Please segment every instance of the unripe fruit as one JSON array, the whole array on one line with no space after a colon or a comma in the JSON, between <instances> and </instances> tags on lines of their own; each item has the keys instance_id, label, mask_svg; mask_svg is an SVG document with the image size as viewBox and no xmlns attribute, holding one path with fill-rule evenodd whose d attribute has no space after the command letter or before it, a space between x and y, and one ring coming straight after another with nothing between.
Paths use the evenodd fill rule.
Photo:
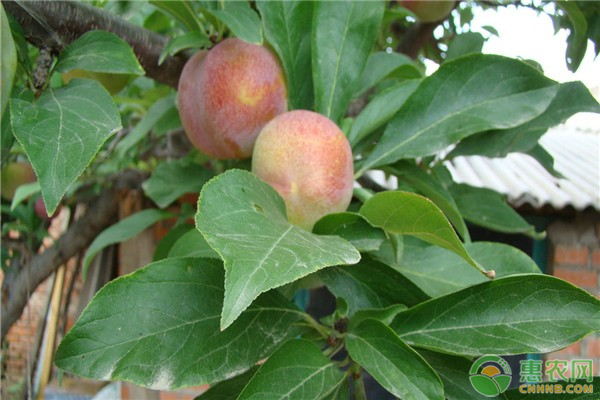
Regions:
<instances>
[{"instance_id":1,"label":"unripe fruit","mask_svg":"<svg viewBox=\"0 0 600 400\"><path fill-rule=\"evenodd\" d=\"M56 217L60 211L61 207L60 206L57 208L52 216L48 215L43 199L41 196L36 199L36 201L34 205L34 209L37 215L44 221L49 221Z\"/></svg>"},{"instance_id":2,"label":"unripe fruit","mask_svg":"<svg viewBox=\"0 0 600 400\"><path fill-rule=\"evenodd\" d=\"M257 176L271 185L285 201L289 221L310 231L315 222L327 214L345 211L350 203L353 191L353 164L351 148L343 132L329 119L315 112L300 110L296 110L279 115L266 125L258 137L254 149L252 161L252 170Z\"/></svg>"},{"instance_id":3,"label":"unripe fruit","mask_svg":"<svg viewBox=\"0 0 600 400\"><path fill-rule=\"evenodd\" d=\"M117 74L93 72L91 71L76 69L74 69L61 74L64 84L68 84L73 79L78 78L82 78L95 80L102 84L107 91L112 95L119 93L127 84L131 78L131 76L127 74Z\"/></svg>"},{"instance_id":4,"label":"unripe fruit","mask_svg":"<svg viewBox=\"0 0 600 400\"><path fill-rule=\"evenodd\" d=\"M212 157L220 159L238 159L250 157L257 136L265 124L273 118L287 110L287 96L284 75L278 60L268 49L262 46L247 43L234 37L221 42L209 51L202 51L193 56L186 64L180 77L178 91L178 105L183 126L188 137L194 146Z\"/></svg>"},{"instance_id":5,"label":"unripe fruit","mask_svg":"<svg viewBox=\"0 0 600 400\"><path fill-rule=\"evenodd\" d=\"M23 162L15 162L6 165L2 168L1 175L1 193L2 197L8 200L12 200L18 187L24 184L36 182L36 176L33 169L29 163Z\"/></svg>"},{"instance_id":6,"label":"unripe fruit","mask_svg":"<svg viewBox=\"0 0 600 400\"><path fill-rule=\"evenodd\" d=\"M411 0L401 0L400 4L414 13L420 22L436 22L445 19L451 12L455 5L455 1L450 0L444 1L433 1Z\"/></svg>"}]
</instances>

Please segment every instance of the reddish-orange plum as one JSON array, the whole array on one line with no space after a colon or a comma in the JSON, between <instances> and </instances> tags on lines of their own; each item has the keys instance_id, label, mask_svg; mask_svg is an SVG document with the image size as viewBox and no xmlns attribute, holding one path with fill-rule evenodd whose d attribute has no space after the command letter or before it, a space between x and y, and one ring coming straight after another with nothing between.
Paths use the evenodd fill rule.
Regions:
<instances>
[{"instance_id":1,"label":"reddish-orange plum","mask_svg":"<svg viewBox=\"0 0 600 400\"><path fill-rule=\"evenodd\" d=\"M267 122L287 110L287 90L283 72L278 60L270 50L263 46L250 44L236 38L230 38L221 42L209 51L202 51L194 55L186 64L180 77L178 91L178 102L180 115L186 134L194 146L211 157L222 159L239 159L251 157L256 137Z\"/></svg>"},{"instance_id":2,"label":"reddish-orange plum","mask_svg":"<svg viewBox=\"0 0 600 400\"><path fill-rule=\"evenodd\" d=\"M266 125L257 138L252 159L252 170L257 176L271 185L285 201L289 221L310 231L315 222L325 215L346 210L352 198L354 178L352 152L348 140L335 123L318 113L302 110L296 110L279 115Z\"/></svg>"},{"instance_id":3,"label":"reddish-orange plum","mask_svg":"<svg viewBox=\"0 0 600 400\"><path fill-rule=\"evenodd\" d=\"M436 22L445 19L451 12L455 5L455 1L451 0L428 1L418 0L401 0L399 3L404 7L413 12L421 22Z\"/></svg>"}]
</instances>

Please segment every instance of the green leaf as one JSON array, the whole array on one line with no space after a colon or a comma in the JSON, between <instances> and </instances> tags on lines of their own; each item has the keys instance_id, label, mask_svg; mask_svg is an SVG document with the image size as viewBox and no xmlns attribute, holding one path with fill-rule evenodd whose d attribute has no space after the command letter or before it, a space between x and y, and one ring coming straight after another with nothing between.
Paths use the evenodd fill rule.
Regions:
<instances>
[{"instance_id":1,"label":"green leaf","mask_svg":"<svg viewBox=\"0 0 600 400\"><path fill-rule=\"evenodd\" d=\"M197 31L202 28L201 24L193 7L193 3L185 0L179 1L169 0L165 1L155 0L149 0L150 3L162 11L172 16L180 22L190 31Z\"/></svg>"},{"instance_id":2,"label":"green leaf","mask_svg":"<svg viewBox=\"0 0 600 400\"><path fill-rule=\"evenodd\" d=\"M566 63L569 70L573 72L577 70L583 59L587 48L587 31L588 29L586 17L577 3L562 1L557 3L557 6L563 10L567 15L571 24L571 29L567 40Z\"/></svg>"},{"instance_id":3,"label":"green leaf","mask_svg":"<svg viewBox=\"0 0 600 400\"><path fill-rule=\"evenodd\" d=\"M344 374L339 367L322 354L319 348L312 342L301 339L297 339L289 341L268 358L241 393L237 400L266 400L321 399L334 390L344 378Z\"/></svg>"},{"instance_id":4,"label":"green leaf","mask_svg":"<svg viewBox=\"0 0 600 400\"><path fill-rule=\"evenodd\" d=\"M219 254L212 248L211 248L202 235L197 229L194 229L182 235L174 244L169 253L169 257L199 257L220 259Z\"/></svg>"},{"instance_id":5,"label":"green leaf","mask_svg":"<svg viewBox=\"0 0 600 400\"><path fill-rule=\"evenodd\" d=\"M415 249L405 254L400 264L393 267L421 288L429 297L439 297L475 284L485 282L486 278L475 270L462 258L439 247L430 246L422 249ZM502 243L484 242L464 244L466 249L473 259L477 260L482 265L494 270L497 278L524 273L541 273L537 265L528 255L516 248Z\"/></svg>"},{"instance_id":6,"label":"green leaf","mask_svg":"<svg viewBox=\"0 0 600 400\"><path fill-rule=\"evenodd\" d=\"M455 157L461 155L480 155L490 157L503 157L512 152L527 152L535 146L542 135L550 128L559 124L579 112L591 112L600 113L600 105L585 86L580 82L567 82L559 85L558 92L546 110L537 117L526 123L511 129L495 130L471 136L460 142L448 157Z\"/></svg>"},{"instance_id":7,"label":"green leaf","mask_svg":"<svg viewBox=\"0 0 600 400\"><path fill-rule=\"evenodd\" d=\"M435 73L425 79L400 110L387 127L382 138L357 175L360 175L371 168L392 163L400 159L433 155L452 144L473 134L492 129L502 129L511 128L525 123L541 114L549 105L558 90L558 85L522 61L494 55L472 54L443 64Z\"/></svg>"},{"instance_id":8,"label":"green leaf","mask_svg":"<svg viewBox=\"0 0 600 400\"><path fill-rule=\"evenodd\" d=\"M247 1L221 1L222 9L210 9L206 8L205 11L222 21L233 33L238 38L249 43L258 44L262 44L263 38L260 18L256 12L252 9Z\"/></svg>"},{"instance_id":9,"label":"green leaf","mask_svg":"<svg viewBox=\"0 0 600 400\"><path fill-rule=\"evenodd\" d=\"M176 225L167 232L158 243L154 252L153 259L152 261L159 261L169 257L169 253L170 253L175 243L185 234L191 231L197 232L193 226L189 224L185 223L180 223L182 224Z\"/></svg>"},{"instance_id":10,"label":"green leaf","mask_svg":"<svg viewBox=\"0 0 600 400\"><path fill-rule=\"evenodd\" d=\"M354 247L340 237L315 235L287 222L284 202L274 189L251 173L240 170L229 170L205 184L200 195L196 217L196 226L210 245L218 252L225 263L226 276L225 297L220 328L226 329L259 294L294 281L323 268L334 265L358 263L360 255Z\"/></svg>"},{"instance_id":11,"label":"green leaf","mask_svg":"<svg viewBox=\"0 0 600 400\"><path fill-rule=\"evenodd\" d=\"M32 183L20 185L15 191L14 196L11 202L10 211L15 210L15 208L25 200L31 196L41 191L40 183L36 181Z\"/></svg>"},{"instance_id":12,"label":"green leaf","mask_svg":"<svg viewBox=\"0 0 600 400\"><path fill-rule=\"evenodd\" d=\"M1 104L0 111L0 117L3 118L5 109L7 105L12 89L17 68L17 53L15 43L11 31L8 19L2 5L0 5L0 20L1 24L0 29L1 54L0 65L0 100Z\"/></svg>"},{"instance_id":13,"label":"green leaf","mask_svg":"<svg viewBox=\"0 0 600 400\"><path fill-rule=\"evenodd\" d=\"M447 219L439 208L430 200L414 193L398 191L389 191L376 194L361 206L360 213L374 226L379 227L389 232L398 234L411 235L432 244L451 250L463 258L482 273L486 273L478 263L470 257Z\"/></svg>"},{"instance_id":14,"label":"green leaf","mask_svg":"<svg viewBox=\"0 0 600 400\"><path fill-rule=\"evenodd\" d=\"M15 140L10 120L10 108L8 105L7 112L3 114L1 118L0 139L0 149L2 150L0 153L0 164L4 165L5 161L7 160Z\"/></svg>"},{"instance_id":15,"label":"green leaf","mask_svg":"<svg viewBox=\"0 0 600 400\"><path fill-rule=\"evenodd\" d=\"M374 251L378 250L383 241L386 239L385 233L381 230L372 226L359 214L347 212L337 213L327 215L319 220L313 228L313 232L320 235L336 235L348 240L359 252Z\"/></svg>"},{"instance_id":16,"label":"green leaf","mask_svg":"<svg viewBox=\"0 0 600 400\"><path fill-rule=\"evenodd\" d=\"M206 34L202 31L193 31L180 36L178 36L170 40L164 47L160 55L158 63L160 65L163 63L167 56L172 56L184 50L192 48L196 49L201 48L206 48L212 45L212 43Z\"/></svg>"},{"instance_id":17,"label":"green leaf","mask_svg":"<svg viewBox=\"0 0 600 400\"><path fill-rule=\"evenodd\" d=\"M43 198L49 215L53 214L63 196L69 187L84 171L108 138L121 128L120 115L109 94L98 82L82 79L75 79L66 86L58 89L47 89L34 104L21 100L11 99L10 107L12 127L14 134L26 153L35 171L41 186Z\"/></svg>"},{"instance_id":18,"label":"green leaf","mask_svg":"<svg viewBox=\"0 0 600 400\"><path fill-rule=\"evenodd\" d=\"M146 112L142 118L130 132L120 141L116 147L115 152L118 159L122 159L126 157L127 152L132 148L140 141L145 138L148 134L164 116L168 114L171 110L176 109L175 95L169 95L156 101Z\"/></svg>"},{"instance_id":19,"label":"green leaf","mask_svg":"<svg viewBox=\"0 0 600 400\"><path fill-rule=\"evenodd\" d=\"M445 397L449 400L484 400L489 398L478 393L471 384L469 372L473 363L472 360L462 357L450 355L424 350L419 350L420 355L433 367L443 383Z\"/></svg>"},{"instance_id":20,"label":"green leaf","mask_svg":"<svg viewBox=\"0 0 600 400\"><path fill-rule=\"evenodd\" d=\"M352 1L334 2L324 1L315 3L312 37L312 64L316 106L316 111L324 115L337 123L344 115L349 104L356 87L358 77L362 74L368 55L372 50L383 14L385 2L381 1Z\"/></svg>"},{"instance_id":21,"label":"green leaf","mask_svg":"<svg viewBox=\"0 0 600 400\"><path fill-rule=\"evenodd\" d=\"M352 317L349 324L350 329L359 324L363 321L369 319L381 321L383 324L388 325L392 322L393 318L399 313L406 310L408 306L401 304L396 304L388 307L377 309L362 309L357 311Z\"/></svg>"},{"instance_id":22,"label":"green leaf","mask_svg":"<svg viewBox=\"0 0 600 400\"><path fill-rule=\"evenodd\" d=\"M290 109L312 109L314 100L311 64L311 23L314 3L300 0L284 1L263 0L255 2L262 17L263 28L268 42L273 48L281 60L287 81Z\"/></svg>"},{"instance_id":23,"label":"green leaf","mask_svg":"<svg viewBox=\"0 0 600 400\"><path fill-rule=\"evenodd\" d=\"M301 312L275 292L263 295L240 316L239 320L225 332L220 332L218 321L223 302L223 269L220 263L212 260L179 258L163 260L112 281L97 293L74 326L64 338L57 351L55 362L60 369L85 377L104 380L124 380L158 390L167 390L187 386L215 383L241 374L272 353L282 342L299 332L290 326L299 319Z\"/></svg>"},{"instance_id":24,"label":"green leaf","mask_svg":"<svg viewBox=\"0 0 600 400\"><path fill-rule=\"evenodd\" d=\"M444 399L444 392L441 380L428 363L414 350L400 339L396 333L379 321L367 320L359 325L347 334L345 341L349 355L367 371L388 391L399 398L428 400L435 399Z\"/></svg>"},{"instance_id":25,"label":"green leaf","mask_svg":"<svg viewBox=\"0 0 600 400\"><path fill-rule=\"evenodd\" d=\"M349 142L354 147L362 140L370 134L380 128L392 118L404 104L407 99L417 88L421 80L415 79L400 83L388 88L375 96L371 100L356 118L348 135Z\"/></svg>"},{"instance_id":26,"label":"green leaf","mask_svg":"<svg viewBox=\"0 0 600 400\"><path fill-rule=\"evenodd\" d=\"M390 53L384 51L380 51L370 54L354 95L357 98L364 94L367 90L373 87L384 79L392 75L401 75L407 79L422 78L422 73L411 58L403 54L394 52Z\"/></svg>"},{"instance_id":27,"label":"green leaf","mask_svg":"<svg viewBox=\"0 0 600 400\"><path fill-rule=\"evenodd\" d=\"M244 388L257 371L259 367L255 367L250 369L242 374L230 379L218 383L212 386L205 392L199 396L194 400L226 400L237 399Z\"/></svg>"},{"instance_id":28,"label":"green leaf","mask_svg":"<svg viewBox=\"0 0 600 400\"><path fill-rule=\"evenodd\" d=\"M75 69L79 69L96 72L107 73L140 75L144 75L145 73L128 43L114 34L109 32L97 30L87 32L74 41L63 51L58 59L55 69L60 72L66 72Z\"/></svg>"},{"instance_id":29,"label":"green leaf","mask_svg":"<svg viewBox=\"0 0 600 400\"><path fill-rule=\"evenodd\" d=\"M95 255L107 246L121 242L134 237L157 222L172 216L170 213L155 209L146 209L127 217L106 229L96 237L89 247L85 254L82 264L83 277L85 277L87 270Z\"/></svg>"},{"instance_id":30,"label":"green leaf","mask_svg":"<svg viewBox=\"0 0 600 400\"><path fill-rule=\"evenodd\" d=\"M565 179L563 175L554 168L554 158L544 147L538 144L527 151L527 154L533 158L552 175L560 179L560 178Z\"/></svg>"},{"instance_id":31,"label":"green leaf","mask_svg":"<svg viewBox=\"0 0 600 400\"><path fill-rule=\"evenodd\" d=\"M459 210L467 221L484 227L493 230L506 233L521 233L539 239L544 237L545 233L537 233L534 226L530 224L510 206L507 203L503 195L490 189L474 187L464 184L455 184L450 187L450 191L455 200Z\"/></svg>"},{"instance_id":32,"label":"green leaf","mask_svg":"<svg viewBox=\"0 0 600 400\"><path fill-rule=\"evenodd\" d=\"M463 218L453 197L440 180L435 174L431 174L409 162L398 162L392 167L385 168L387 171L397 176L400 182L406 182L417 190L421 194L433 201L442 211L448 218L460 236L466 240L470 240L469 232Z\"/></svg>"},{"instance_id":33,"label":"green leaf","mask_svg":"<svg viewBox=\"0 0 600 400\"><path fill-rule=\"evenodd\" d=\"M429 299L427 295L410 281L393 269L377 261L365 259L358 264L351 266L328 268L319 272L319 276L326 285L329 291L338 298L343 298L348 306L348 315L351 316L360 310L371 309L381 309L398 304L413 306Z\"/></svg>"},{"instance_id":34,"label":"green leaf","mask_svg":"<svg viewBox=\"0 0 600 400\"><path fill-rule=\"evenodd\" d=\"M440 352L462 355L545 353L563 348L592 332L600 330L600 301L583 290L557 278L545 275L517 275L485 282L450 294L427 301L399 314L390 325L408 344Z\"/></svg>"},{"instance_id":35,"label":"green leaf","mask_svg":"<svg viewBox=\"0 0 600 400\"><path fill-rule=\"evenodd\" d=\"M473 53L481 53L485 40L481 33L475 32L465 32L454 37L454 39L450 43L446 55L445 61L448 61L458 57Z\"/></svg>"},{"instance_id":36,"label":"green leaf","mask_svg":"<svg viewBox=\"0 0 600 400\"><path fill-rule=\"evenodd\" d=\"M161 163L155 169L149 179L145 181L142 185L145 194L157 204L161 208L165 208L186 193L198 193L204 184L212 177L212 173L198 164L196 164L185 158L174 161Z\"/></svg>"}]
</instances>

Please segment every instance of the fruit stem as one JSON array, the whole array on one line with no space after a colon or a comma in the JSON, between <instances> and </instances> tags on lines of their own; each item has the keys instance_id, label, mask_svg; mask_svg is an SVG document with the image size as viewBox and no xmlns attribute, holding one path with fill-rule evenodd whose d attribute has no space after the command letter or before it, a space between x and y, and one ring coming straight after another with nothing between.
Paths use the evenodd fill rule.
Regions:
<instances>
[{"instance_id":1,"label":"fruit stem","mask_svg":"<svg viewBox=\"0 0 600 400\"><path fill-rule=\"evenodd\" d=\"M355 197L361 201L363 204L373 196L373 194L370 190L363 188L354 188L353 195Z\"/></svg>"}]
</instances>

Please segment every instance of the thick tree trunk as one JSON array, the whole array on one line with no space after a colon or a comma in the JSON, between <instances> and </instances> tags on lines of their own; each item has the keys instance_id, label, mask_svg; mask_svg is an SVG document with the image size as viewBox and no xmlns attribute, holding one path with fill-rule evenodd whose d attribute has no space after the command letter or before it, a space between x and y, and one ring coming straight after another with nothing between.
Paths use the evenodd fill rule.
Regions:
<instances>
[{"instance_id":1,"label":"thick tree trunk","mask_svg":"<svg viewBox=\"0 0 600 400\"><path fill-rule=\"evenodd\" d=\"M158 60L164 46L167 42L167 38L153 32L132 24L108 12L81 2L69 1L41 1L3 0L2 3L6 11L14 17L22 26L26 39L37 47L51 49L54 53L58 54L70 43L85 33L92 30L103 30L111 32L122 38L131 45L138 59L145 70L148 77L160 82L176 88L181 71L188 58L181 53L174 57L167 57L162 65L158 65Z\"/></svg>"}]
</instances>

